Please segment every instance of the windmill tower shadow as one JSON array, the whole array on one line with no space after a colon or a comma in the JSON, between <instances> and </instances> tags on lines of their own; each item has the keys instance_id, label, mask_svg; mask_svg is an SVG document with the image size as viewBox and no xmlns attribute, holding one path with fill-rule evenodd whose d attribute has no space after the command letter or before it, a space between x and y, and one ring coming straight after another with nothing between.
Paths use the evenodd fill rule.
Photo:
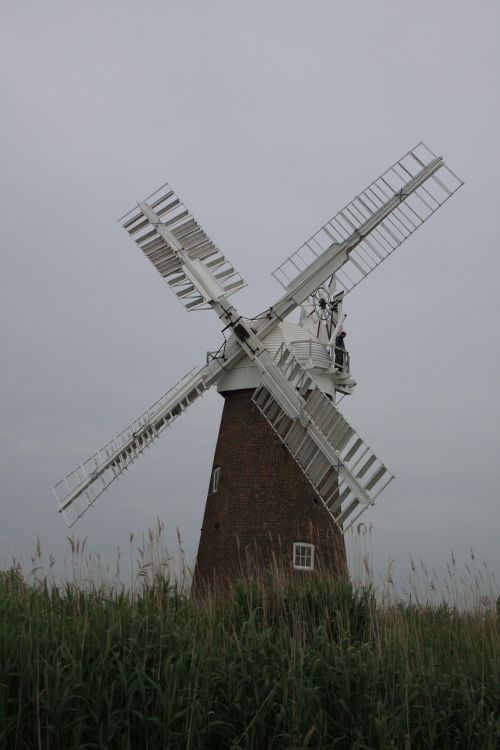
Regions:
<instances>
[{"instance_id":1,"label":"windmill tower shadow","mask_svg":"<svg viewBox=\"0 0 500 750\"><path fill-rule=\"evenodd\" d=\"M464 183L422 142L408 152L335 215L272 273L283 288L283 295L258 318L244 318L228 299L246 284L167 183L119 220L188 311L212 308L223 323L224 344L207 355L207 363L192 370L121 433L52 488L61 511L71 526L95 501L197 398L215 385L225 401L210 480L194 578L195 587L224 586L238 577L274 571L281 577L310 575L317 571L341 577L346 573L344 534L393 479L393 475L337 409L340 399L355 391L344 332L344 298L455 193ZM298 325L286 320L297 308L301 311Z\"/></svg>"}]
</instances>

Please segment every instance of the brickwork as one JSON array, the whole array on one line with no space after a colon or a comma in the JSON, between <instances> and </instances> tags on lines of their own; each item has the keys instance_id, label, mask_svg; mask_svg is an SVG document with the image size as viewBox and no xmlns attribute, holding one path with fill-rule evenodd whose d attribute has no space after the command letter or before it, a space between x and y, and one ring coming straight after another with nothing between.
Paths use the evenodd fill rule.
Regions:
<instances>
[{"instance_id":1,"label":"brickwork","mask_svg":"<svg viewBox=\"0 0 500 750\"><path fill-rule=\"evenodd\" d=\"M238 390L224 394L225 402L213 465L221 467L218 491L208 494L201 533L195 572L195 585L214 583L221 584L239 575L251 574L259 569L274 568L287 575L297 573L292 566L293 542L303 542L315 544L315 569L341 576L346 570L344 539L312 488L287 450L251 401L253 390Z\"/></svg>"}]
</instances>

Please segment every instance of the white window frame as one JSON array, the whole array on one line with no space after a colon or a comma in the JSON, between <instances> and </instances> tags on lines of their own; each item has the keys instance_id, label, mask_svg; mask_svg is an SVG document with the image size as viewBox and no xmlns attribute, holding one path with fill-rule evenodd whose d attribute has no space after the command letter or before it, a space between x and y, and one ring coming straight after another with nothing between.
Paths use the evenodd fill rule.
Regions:
<instances>
[{"instance_id":1,"label":"white window frame","mask_svg":"<svg viewBox=\"0 0 500 750\"><path fill-rule=\"evenodd\" d=\"M315 550L314 545L309 543L303 542L293 542L293 568L297 570L314 570L314 556ZM311 552L311 556L310 565L297 564L297 557L304 557L299 551L300 548L305 548Z\"/></svg>"},{"instance_id":2,"label":"white window frame","mask_svg":"<svg viewBox=\"0 0 500 750\"><path fill-rule=\"evenodd\" d=\"M215 466L212 471L210 482L210 494L217 493L220 481L220 473L221 471L220 466Z\"/></svg>"}]
</instances>

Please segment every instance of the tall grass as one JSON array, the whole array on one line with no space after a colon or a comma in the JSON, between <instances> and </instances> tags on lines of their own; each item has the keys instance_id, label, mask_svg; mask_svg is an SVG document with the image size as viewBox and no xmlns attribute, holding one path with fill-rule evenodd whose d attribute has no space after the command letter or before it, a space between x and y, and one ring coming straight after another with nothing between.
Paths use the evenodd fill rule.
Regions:
<instances>
[{"instance_id":1,"label":"tall grass","mask_svg":"<svg viewBox=\"0 0 500 750\"><path fill-rule=\"evenodd\" d=\"M58 584L38 570L27 583L16 567L0 574L0 749L47 748L66 750L73 748L347 748L354 750L381 748L436 748L440 750L493 750L500 746L499 689L500 680L499 615L491 597L464 611L448 604L404 603L375 596L370 586L314 577L289 582L259 579L239 584L223 596L190 597L183 580L168 579L169 562L157 544L159 529L145 538L132 571L134 586L124 586L111 571L103 575L79 542L73 540L74 580Z\"/></svg>"}]
</instances>

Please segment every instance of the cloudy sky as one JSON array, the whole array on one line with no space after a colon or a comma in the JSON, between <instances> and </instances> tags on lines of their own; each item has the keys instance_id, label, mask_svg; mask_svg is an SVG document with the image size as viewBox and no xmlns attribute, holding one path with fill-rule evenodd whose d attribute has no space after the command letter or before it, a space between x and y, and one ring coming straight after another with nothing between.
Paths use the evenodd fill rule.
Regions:
<instances>
[{"instance_id":1,"label":"cloudy sky","mask_svg":"<svg viewBox=\"0 0 500 750\"><path fill-rule=\"evenodd\" d=\"M3 0L0 11L2 116L0 125L2 260L0 306L2 325L0 560L3 566L14 556L28 560L38 534L44 549L61 559L68 553L67 532L49 487L121 430L220 342L219 322L211 312L187 314L115 219L168 179L250 285L233 300L245 314L254 315L280 296L270 271L376 176L422 139L466 182L465 186L381 267L347 297L347 327L357 393L342 403L347 417L397 476L376 507L364 516L371 524L375 566L382 574L391 559L404 570L411 554L431 567L445 564L452 550L464 566L471 546L493 571L500 569L499 516L500 375L498 205L500 165L499 52L500 6L496 0L349 1L339 0L224 2L18 2ZM182 417L79 523L75 530L91 549L111 559L118 545L127 546L129 530L140 536L160 516L172 545L179 526L188 556L195 556L222 401L213 391Z\"/></svg>"}]
</instances>

